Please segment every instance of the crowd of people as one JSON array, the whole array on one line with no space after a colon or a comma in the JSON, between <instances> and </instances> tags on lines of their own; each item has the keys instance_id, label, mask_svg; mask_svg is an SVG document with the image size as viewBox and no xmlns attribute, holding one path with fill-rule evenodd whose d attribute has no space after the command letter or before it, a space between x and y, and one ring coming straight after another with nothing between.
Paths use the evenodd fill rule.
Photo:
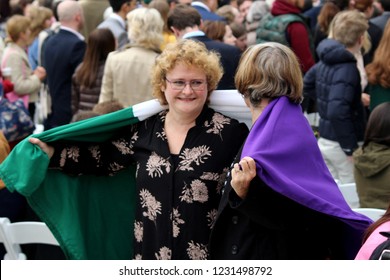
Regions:
<instances>
[{"instance_id":1,"label":"crowd of people","mask_svg":"<svg viewBox=\"0 0 390 280\"><path fill-rule=\"evenodd\" d=\"M134 167L134 216L131 222L131 259L355 259L368 259L384 237L377 237L381 231L390 231L389 209L390 205L390 114L390 0L276 0L272 1L254 0L158 0L138 2L134 0L59 0L48 1L18 0L1 2L0 34L1 79L4 99L22 98L33 120L42 125L45 132L55 131L60 136L43 140L38 136L9 143L2 136L0 175L0 215L15 221L26 219L21 212L33 212L24 197L9 190L19 190L14 184L20 174L10 174L11 159L20 158L21 143L32 145L45 157L46 170L59 170L67 176L103 176L108 178ZM63 126L77 130L79 121L98 117L109 123L123 110L155 98L162 108L160 112L136 123L115 126L104 140L73 141L61 137ZM237 90L244 100L252 117L252 127L208 107L214 90ZM340 193L337 184L356 183L361 207L387 209L386 214L376 223L352 210ZM319 119L317 139L303 112L317 112ZM33 164L38 158L27 159Z\"/></svg>"}]
</instances>

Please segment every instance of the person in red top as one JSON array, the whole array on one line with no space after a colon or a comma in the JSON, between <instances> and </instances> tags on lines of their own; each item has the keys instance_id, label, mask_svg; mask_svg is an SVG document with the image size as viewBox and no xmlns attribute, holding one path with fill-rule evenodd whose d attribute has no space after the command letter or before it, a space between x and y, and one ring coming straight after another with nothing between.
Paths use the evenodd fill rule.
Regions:
<instances>
[{"instance_id":1,"label":"person in red top","mask_svg":"<svg viewBox=\"0 0 390 280\"><path fill-rule=\"evenodd\" d=\"M307 19L301 14L310 7L312 1L304 0L275 0L272 5L270 13L275 17L282 15L292 14L300 16L303 20L290 22L287 26L286 38L291 48L298 58L300 63L303 74L307 72L315 63L313 52L314 50L311 49L311 44L309 36L311 36L308 25L304 23Z\"/></svg>"}]
</instances>

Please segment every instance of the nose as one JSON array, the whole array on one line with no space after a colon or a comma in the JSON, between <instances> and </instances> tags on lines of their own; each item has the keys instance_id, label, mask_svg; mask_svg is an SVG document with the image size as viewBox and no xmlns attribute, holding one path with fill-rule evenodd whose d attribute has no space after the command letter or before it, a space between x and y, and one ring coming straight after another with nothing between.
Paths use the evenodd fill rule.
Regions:
<instances>
[{"instance_id":1,"label":"nose","mask_svg":"<svg viewBox=\"0 0 390 280\"><path fill-rule=\"evenodd\" d=\"M192 93L193 89L191 88L190 83L186 83L184 88L183 88L182 92L187 93Z\"/></svg>"}]
</instances>

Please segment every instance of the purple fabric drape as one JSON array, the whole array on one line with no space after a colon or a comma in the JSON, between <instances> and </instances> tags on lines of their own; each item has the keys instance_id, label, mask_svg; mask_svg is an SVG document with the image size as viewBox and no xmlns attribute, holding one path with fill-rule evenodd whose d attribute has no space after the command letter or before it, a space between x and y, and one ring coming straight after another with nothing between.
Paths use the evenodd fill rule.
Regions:
<instances>
[{"instance_id":1,"label":"purple fabric drape","mask_svg":"<svg viewBox=\"0 0 390 280\"><path fill-rule=\"evenodd\" d=\"M368 218L351 210L342 195L336 183L332 177L323 159L310 125L304 116L300 105L291 103L287 97L280 97L270 102L253 125L243 148L241 157L250 156L256 160L257 175L270 187L277 192L307 207L325 214L338 218L351 227L360 238L363 232L372 221Z\"/></svg>"}]
</instances>

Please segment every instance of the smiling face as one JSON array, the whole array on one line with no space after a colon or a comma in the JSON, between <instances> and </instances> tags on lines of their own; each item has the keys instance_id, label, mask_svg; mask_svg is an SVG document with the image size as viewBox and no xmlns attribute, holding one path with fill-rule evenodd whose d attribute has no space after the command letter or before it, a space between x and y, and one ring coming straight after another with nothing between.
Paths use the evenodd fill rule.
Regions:
<instances>
[{"instance_id":1,"label":"smiling face","mask_svg":"<svg viewBox=\"0 0 390 280\"><path fill-rule=\"evenodd\" d=\"M200 114L207 100L207 82L206 75L202 69L187 65L183 63L178 63L172 70L167 73L165 88L162 88L169 106L169 112L185 116L191 116L195 118ZM204 81L204 86L199 87L201 89L193 90L190 85L190 81ZM178 81L185 82L186 84L183 90L174 89L174 85L173 83Z\"/></svg>"}]
</instances>

